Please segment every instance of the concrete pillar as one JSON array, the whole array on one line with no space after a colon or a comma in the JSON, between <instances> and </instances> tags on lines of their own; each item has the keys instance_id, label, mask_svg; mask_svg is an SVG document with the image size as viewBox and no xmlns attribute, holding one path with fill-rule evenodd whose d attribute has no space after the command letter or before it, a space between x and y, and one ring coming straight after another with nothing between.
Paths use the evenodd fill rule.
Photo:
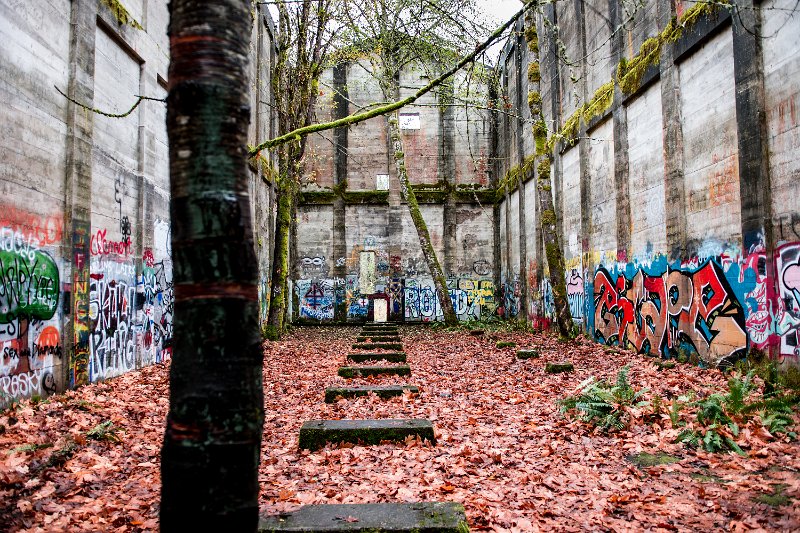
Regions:
<instances>
[{"instance_id":1,"label":"concrete pillar","mask_svg":"<svg viewBox=\"0 0 800 533\"><path fill-rule=\"evenodd\" d=\"M527 105L527 96L523 91L523 77L528 70L523 63L524 59L524 50L527 44L524 38L524 18L519 18L516 29L517 38L515 59L518 69L515 106L518 111L518 116L516 121L517 133L517 146L518 158L521 167L525 159L524 136L531 133L523 118L523 111ZM520 174L518 184L519 255L520 299L520 320L527 321L528 294L527 279L527 254L525 184L529 176ZM534 176L532 170L530 176Z\"/></svg>"},{"instance_id":2,"label":"concrete pillar","mask_svg":"<svg viewBox=\"0 0 800 533\"><path fill-rule=\"evenodd\" d=\"M347 256L346 243L346 212L344 199L338 196L333 200L333 256L335 264L333 272L334 277L345 278L346 274L346 265L339 259ZM334 185L338 187L342 185L346 186L348 167L348 127L334 129L333 133L334 139ZM347 77L348 65L344 63L335 66L333 70L334 99L333 119L345 118L350 112L348 98ZM335 317L339 319L346 319L346 314L342 317Z\"/></svg>"},{"instance_id":3,"label":"concrete pillar","mask_svg":"<svg viewBox=\"0 0 800 533\"><path fill-rule=\"evenodd\" d=\"M90 330L89 307L89 287L92 169L93 114L70 101L66 118L67 136L65 191L65 227L71 230L65 232L65 249L71 249L69 267L72 273L72 285L70 319L65 321L64 342L70 363L64 365L66 385L71 388L88 383L89 341ZM92 103L94 99L94 80L97 3L90 0L74 0L71 5L70 18L70 54L68 95L76 101Z\"/></svg>"},{"instance_id":4,"label":"concrete pillar","mask_svg":"<svg viewBox=\"0 0 800 533\"><path fill-rule=\"evenodd\" d=\"M454 85L446 83L441 86L438 95L440 113L439 122L439 136L438 179L448 191L443 207L443 233L444 255L443 265L445 276L452 277L456 275L457 267L457 237L456 233L457 217L457 208L453 192L455 188L455 124L453 103Z\"/></svg>"}]
</instances>

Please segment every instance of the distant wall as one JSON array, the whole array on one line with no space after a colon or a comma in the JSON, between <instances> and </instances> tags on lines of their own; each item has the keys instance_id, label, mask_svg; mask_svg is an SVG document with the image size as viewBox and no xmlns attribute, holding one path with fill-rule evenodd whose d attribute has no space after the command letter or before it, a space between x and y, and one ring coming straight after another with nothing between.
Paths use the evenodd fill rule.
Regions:
<instances>
[{"instance_id":1,"label":"distant wall","mask_svg":"<svg viewBox=\"0 0 800 533\"><path fill-rule=\"evenodd\" d=\"M304 189L298 209L293 278L295 318L314 320L363 320L368 314L369 295L360 293L363 252L374 252L375 291L390 295L390 320L433 321L442 319L441 307L420 248L418 236L401 193L388 140L387 117L378 117L354 126L313 136L309 143ZM419 99L418 105L401 109L402 131L410 182L414 188L435 249L447 277L456 310L462 319L496 316L498 310L494 298L495 261L493 176L490 159L493 119L491 112L450 102L447 94L432 92ZM317 119L326 120L345 116L368 104L383 100L376 79L358 62L330 68L323 77ZM403 97L429 82L422 70L409 67L402 75ZM458 97L469 89L487 101L488 88L460 73L452 89Z\"/></svg>"},{"instance_id":2,"label":"distant wall","mask_svg":"<svg viewBox=\"0 0 800 533\"><path fill-rule=\"evenodd\" d=\"M575 323L599 342L622 345L641 352L668 357L696 355L710 365L730 361L755 348L797 364L800 353L800 112L800 16L794 1L772 0L757 3L737 2L745 27L725 9L700 17L676 42L665 44L656 63L645 71L639 87L628 95L616 87L612 107L586 124L582 120L576 144L559 143L555 154L552 191L559 216L561 243L567 266L567 292ZM632 60L645 40L657 36L673 17L682 17L696 2L648 2L616 33L626 13L620 2L603 0L594 2L559 2L548 6L537 20L544 115L551 131L556 130L605 83L613 79L620 60ZM500 234L506 250L499 256L503 287L520 287L520 311L531 323L547 326L553 318L552 298L538 225L537 192L533 173L529 181L507 193L500 205ZM521 31L519 38L508 43L501 58L503 90L524 119L529 89L526 75L529 53ZM502 176L533 153L530 123L501 114L498 129L498 175ZM558 40L548 28L558 27ZM558 48L567 55L557 60Z\"/></svg>"},{"instance_id":3,"label":"distant wall","mask_svg":"<svg viewBox=\"0 0 800 533\"><path fill-rule=\"evenodd\" d=\"M172 329L172 271L169 204L169 166L164 102L145 101L125 118L112 118L84 111L56 92L54 85L81 103L113 113L123 113L136 102L136 94L165 99L169 58L167 1L122 0L133 23L120 24L109 9L96 0L55 1L0 3L0 101L0 122L3 126L3 153L0 175L0 406L16 398L47 394L117 375L170 357ZM268 65L272 47L268 20L261 17L253 35L254 100L268 99ZM254 172L251 191L259 228L270 228L271 186ZM266 106L258 105L250 138L264 138L272 121ZM259 261L268 264L268 245L259 248Z\"/></svg>"}]
</instances>

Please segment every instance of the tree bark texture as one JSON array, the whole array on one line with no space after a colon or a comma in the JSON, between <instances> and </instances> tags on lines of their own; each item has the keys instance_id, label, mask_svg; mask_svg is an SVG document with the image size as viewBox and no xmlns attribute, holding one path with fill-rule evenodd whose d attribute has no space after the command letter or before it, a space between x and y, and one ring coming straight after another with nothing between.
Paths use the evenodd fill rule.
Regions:
<instances>
[{"instance_id":1,"label":"tree bark texture","mask_svg":"<svg viewBox=\"0 0 800 533\"><path fill-rule=\"evenodd\" d=\"M410 185L405 162L405 154L399 124L399 114L396 112L388 117L388 125L394 153L394 160L401 187L401 194L407 203L411 217L417 231L422 251L430 272L433 278L443 314L445 323L449 325L456 325L458 322L448 290L445 277L431 242L429 231L423 218L413 190Z\"/></svg>"},{"instance_id":2,"label":"tree bark texture","mask_svg":"<svg viewBox=\"0 0 800 533\"><path fill-rule=\"evenodd\" d=\"M250 115L248 61L251 18L250 3L240 0L171 0L169 30L171 54L167 119L170 159L172 239L174 271L174 345L170 374L170 405L162 451L161 531L217 530L222 531L256 531L258 519L258 470L263 419L262 359L258 326L257 269L250 216L246 143Z\"/></svg>"},{"instance_id":3,"label":"tree bark texture","mask_svg":"<svg viewBox=\"0 0 800 533\"><path fill-rule=\"evenodd\" d=\"M569 308L566 290L564 257L557 228L557 217L552 195L552 186L551 173L552 155L547 146L547 129L542 110L541 85L540 81L538 36L536 32L534 15L535 11L530 10L525 19L527 27L525 33L530 52L530 62L538 67L529 70L530 93L528 99L533 125L533 133L536 147L535 160L535 168L541 228L549 274L549 279L552 289L558 329L561 336L569 338L574 337L576 331ZM529 0L528 5L539 4ZM531 167L528 172L534 172Z\"/></svg>"}]
</instances>

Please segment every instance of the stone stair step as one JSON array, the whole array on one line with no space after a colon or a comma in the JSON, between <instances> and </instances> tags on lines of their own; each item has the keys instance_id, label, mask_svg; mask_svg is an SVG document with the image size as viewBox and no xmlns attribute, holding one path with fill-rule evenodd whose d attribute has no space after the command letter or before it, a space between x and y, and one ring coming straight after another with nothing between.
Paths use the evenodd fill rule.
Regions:
<instances>
[{"instance_id":1,"label":"stone stair step","mask_svg":"<svg viewBox=\"0 0 800 533\"><path fill-rule=\"evenodd\" d=\"M341 504L306 505L294 512L262 517L258 529L259 533L296 533L307 532L328 533L353 532L370 533L468 533L469 529L463 505L459 503L447 502L422 502L416 503Z\"/></svg>"},{"instance_id":2,"label":"stone stair step","mask_svg":"<svg viewBox=\"0 0 800 533\"><path fill-rule=\"evenodd\" d=\"M527 349L521 349L517 351L517 359L524 359L539 358L540 356L538 350L533 348Z\"/></svg>"},{"instance_id":3,"label":"stone stair step","mask_svg":"<svg viewBox=\"0 0 800 533\"><path fill-rule=\"evenodd\" d=\"M308 449L313 451L323 447L328 443L348 443L370 445L377 445L384 441L403 442L408 436L416 436L435 445L435 439L432 422L428 420L418 419L377 419L373 420L314 420L306 421L301 427L299 439L299 449Z\"/></svg>"},{"instance_id":4,"label":"stone stair step","mask_svg":"<svg viewBox=\"0 0 800 533\"><path fill-rule=\"evenodd\" d=\"M352 349L370 350L381 349L386 350L390 350L401 351L403 348L402 343L357 343L352 345Z\"/></svg>"},{"instance_id":5,"label":"stone stair step","mask_svg":"<svg viewBox=\"0 0 800 533\"><path fill-rule=\"evenodd\" d=\"M402 339L398 336L390 336L368 335L370 334L356 337L356 342L362 343L370 341L374 343L391 343L402 342Z\"/></svg>"},{"instance_id":6,"label":"stone stair step","mask_svg":"<svg viewBox=\"0 0 800 533\"><path fill-rule=\"evenodd\" d=\"M346 356L348 360L358 363L362 363L366 361L377 360L381 360L398 363L403 363L407 361L407 355L403 352L381 352L377 353L350 353Z\"/></svg>"},{"instance_id":7,"label":"stone stair step","mask_svg":"<svg viewBox=\"0 0 800 533\"><path fill-rule=\"evenodd\" d=\"M400 331L396 328L363 328L361 333L382 333L389 334L391 333L396 334Z\"/></svg>"},{"instance_id":8,"label":"stone stair step","mask_svg":"<svg viewBox=\"0 0 800 533\"><path fill-rule=\"evenodd\" d=\"M546 363L545 370L546 373L557 373L570 372L574 371L574 366L571 362L567 361L561 362L550 362Z\"/></svg>"},{"instance_id":9,"label":"stone stair step","mask_svg":"<svg viewBox=\"0 0 800 533\"><path fill-rule=\"evenodd\" d=\"M372 376L387 375L391 375L406 376L411 374L410 367L407 365L399 365L397 366L344 366L339 368L338 373L340 377L348 378Z\"/></svg>"},{"instance_id":10,"label":"stone stair step","mask_svg":"<svg viewBox=\"0 0 800 533\"><path fill-rule=\"evenodd\" d=\"M419 391L418 386L404 385L393 385L391 386L372 386L350 387L328 387L325 391L325 403L334 403L338 397L347 398L353 398L367 395L372 392L382 399L387 399L392 397L401 396L406 390L416 395Z\"/></svg>"}]
</instances>

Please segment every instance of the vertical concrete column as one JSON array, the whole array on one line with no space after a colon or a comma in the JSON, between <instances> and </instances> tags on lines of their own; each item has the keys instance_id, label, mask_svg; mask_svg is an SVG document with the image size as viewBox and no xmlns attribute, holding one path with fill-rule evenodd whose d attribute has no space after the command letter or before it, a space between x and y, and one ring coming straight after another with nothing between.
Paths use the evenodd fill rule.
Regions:
<instances>
[{"instance_id":1,"label":"vertical concrete column","mask_svg":"<svg viewBox=\"0 0 800 533\"><path fill-rule=\"evenodd\" d=\"M457 237L456 232L457 218L456 205L454 195L456 185L455 180L455 123L453 102L454 94L454 85L450 83L444 83L438 91L439 115L439 145L438 170L439 180L447 191L445 201L442 207L443 213L444 269L446 277L456 276L457 268Z\"/></svg>"},{"instance_id":2,"label":"vertical concrete column","mask_svg":"<svg viewBox=\"0 0 800 533\"><path fill-rule=\"evenodd\" d=\"M739 1L736 15L732 17L734 71L738 141L738 154L743 247L745 254L762 244L769 250L773 249L771 195L769 171L769 156L766 125L766 107L762 48L760 39L761 17L761 6L756 7L752 0Z\"/></svg>"},{"instance_id":3,"label":"vertical concrete column","mask_svg":"<svg viewBox=\"0 0 800 533\"><path fill-rule=\"evenodd\" d=\"M660 70L665 176L665 214L667 248L673 261L687 257L686 199L685 195L682 124L680 99L681 93L679 70L674 60L674 47L668 44L662 48ZM664 11L659 19L659 27L665 27L670 17L676 15L674 4L671 4L671 12Z\"/></svg>"},{"instance_id":4,"label":"vertical concrete column","mask_svg":"<svg viewBox=\"0 0 800 533\"><path fill-rule=\"evenodd\" d=\"M778 309L779 290L775 262L775 245L772 216L771 182L769 172L769 157L762 43L760 39L762 23L761 5L751 0L742 0L732 18L734 73L736 108L742 244L744 254L764 252L766 261L765 268L768 305L770 309ZM770 356L779 357L780 344L770 344Z\"/></svg>"},{"instance_id":5,"label":"vertical concrete column","mask_svg":"<svg viewBox=\"0 0 800 533\"><path fill-rule=\"evenodd\" d=\"M585 272L594 273L593 259L590 250L590 239L593 218L591 198L591 177L589 161L589 144L587 127L582 120L578 144L580 183L579 181L580 199L581 231L580 235L581 245L581 267ZM574 7L578 22L577 26L579 45L581 56L579 76L579 90L584 103L589 100L586 27L586 15L583 0L574 0ZM581 328L586 324L582 321ZM585 273L581 272L582 278Z\"/></svg>"},{"instance_id":6,"label":"vertical concrete column","mask_svg":"<svg viewBox=\"0 0 800 533\"><path fill-rule=\"evenodd\" d=\"M333 243L334 277L343 278L347 275L345 263L339 259L346 257L346 215L344 199L336 195L333 206ZM334 139L334 185L338 188L346 188L348 165L348 127L334 129L333 133ZM347 78L348 63L340 63L333 68L334 100L333 119L345 118L349 113ZM336 317L343 319L347 317Z\"/></svg>"},{"instance_id":7,"label":"vertical concrete column","mask_svg":"<svg viewBox=\"0 0 800 533\"><path fill-rule=\"evenodd\" d=\"M516 28L517 39L516 46L517 52L515 56L518 69L515 105L518 116L516 121L517 133L517 151L521 169L525 159L524 138L527 129L523 114L527 104L527 95L523 93L523 77L528 70L523 63L524 57L524 50L527 45L524 36L524 17L518 20ZM527 275L526 199L525 194L526 182L529 175L520 173L518 183L519 258L520 294L520 320L527 321L528 298ZM530 177L533 177L533 169L530 170Z\"/></svg>"},{"instance_id":8,"label":"vertical concrete column","mask_svg":"<svg viewBox=\"0 0 800 533\"><path fill-rule=\"evenodd\" d=\"M511 259L512 239L511 234L510 211L510 191L512 184L508 179L504 179L504 198L505 224L505 236L503 260L503 265L506 270L506 275L505 279L501 279L501 283L508 282L513 274ZM506 97L510 97L510 90L507 72L510 72L509 63L514 67L514 56L511 53L506 60L506 68L502 79L503 83L503 92ZM504 137L506 142L510 139L511 125L511 120L510 115L506 112L503 116ZM511 159L512 147L505 147L504 152L508 163L507 168L511 169ZM508 311L503 301L503 308L506 309L506 317L508 317ZM503 286L503 295L508 287ZM509 178L508 174L503 178Z\"/></svg>"},{"instance_id":9,"label":"vertical concrete column","mask_svg":"<svg viewBox=\"0 0 800 533\"><path fill-rule=\"evenodd\" d=\"M629 187L629 167L627 133L627 118L626 109L623 103L623 93L615 83L614 101L612 114L614 145L614 175L616 194L616 207L617 259L626 261L631 240L631 217ZM624 35L622 31L614 31L611 42L611 55L613 63L618 65L625 53L624 44ZM609 11L613 29L620 28L622 17L618 0L609 0ZM616 68L613 75L616 76Z\"/></svg>"},{"instance_id":10,"label":"vertical concrete column","mask_svg":"<svg viewBox=\"0 0 800 533\"><path fill-rule=\"evenodd\" d=\"M65 184L65 227L71 229L65 232L65 249L72 251L68 254L72 286L69 319L65 321L64 339L68 361L64 366L66 385L71 388L88 383L89 341L90 324L89 315L89 278L91 215L92 159L93 114L70 102L67 109L66 169ZM74 0L71 5L70 16L70 56L68 94L74 100L91 104L94 99L95 44L97 3L90 0Z\"/></svg>"}]
</instances>

